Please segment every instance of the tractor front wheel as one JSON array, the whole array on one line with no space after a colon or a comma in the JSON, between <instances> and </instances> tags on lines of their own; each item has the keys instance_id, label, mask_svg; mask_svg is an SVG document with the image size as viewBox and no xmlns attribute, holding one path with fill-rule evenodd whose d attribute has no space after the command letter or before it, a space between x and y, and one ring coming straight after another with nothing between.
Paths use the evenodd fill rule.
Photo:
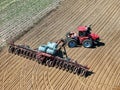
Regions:
<instances>
[{"instance_id":1,"label":"tractor front wheel","mask_svg":"<svg viewBox=\"0 0 120 90\"><path fill-rule=\"evenodd\" d=\"M74 40L70 40L68 43L68 47L72 48L77 46L77 42Z\"/></svg>"},{"instance_id":2,"label":"tractor front wheel","mask_svg":"<svg viewBox=\"0 0 120 90\"><path fill-rule=\"evenodd\" d=\"M82 43L85 48L89 48L93 46L92 40L87 39L82 42L84 43Z\"/></svg>"}]
</instances>

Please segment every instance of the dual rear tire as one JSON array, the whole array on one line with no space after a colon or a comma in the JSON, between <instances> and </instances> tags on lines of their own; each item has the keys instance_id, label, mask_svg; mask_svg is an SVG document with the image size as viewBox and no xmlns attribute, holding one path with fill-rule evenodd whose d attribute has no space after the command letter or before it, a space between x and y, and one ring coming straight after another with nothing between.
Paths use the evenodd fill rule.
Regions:
<instances>
[{"instance_id":1,"label":"dual rear tire","mask_svg":"<svg viewBox=\"0 0 120 90\"><path fill-rule=\"evenodd\" d=\"M72 48L77 46L77 44L76 40L72 39L68 42L68 47Z\"/></svg>"},{"instance_id":2,"label":"dual rear tire","mask_svg":"<svg viewBox=\"0 0 120 90\"><path fill-rule=\"evenodd\" d=\"M88 39L84 40L82 44L85 48L89 48L93 46L93 43L91 39Z\"/></svg>"}]
</instances>

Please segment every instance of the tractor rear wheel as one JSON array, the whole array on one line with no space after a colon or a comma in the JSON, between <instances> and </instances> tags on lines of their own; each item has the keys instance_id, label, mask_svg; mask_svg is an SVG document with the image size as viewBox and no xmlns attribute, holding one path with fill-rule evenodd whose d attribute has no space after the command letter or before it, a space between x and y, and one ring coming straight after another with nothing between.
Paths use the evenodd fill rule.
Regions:
<instances>
[{"instance_id":1,"label":"tractor rear wheel","mask_svg":"<svg viewBox=\"0 0 120 90\"><path fill-rule=\"evenodd\" d=\"M77 46L77 44L76 40L72 39L68 42L68 47L72 48Z\"/></svg>"},{"instance_id":2,"label":"tractor rear wheel","mask_svg":"<svg viewBox=\"0 0 120 90\"><path fill-rule=\"evenodd\" d=\"M89 48L93 46L92 40L88 39L84 40L82 44L85 48Z\"/></svg>"}]
</instances>

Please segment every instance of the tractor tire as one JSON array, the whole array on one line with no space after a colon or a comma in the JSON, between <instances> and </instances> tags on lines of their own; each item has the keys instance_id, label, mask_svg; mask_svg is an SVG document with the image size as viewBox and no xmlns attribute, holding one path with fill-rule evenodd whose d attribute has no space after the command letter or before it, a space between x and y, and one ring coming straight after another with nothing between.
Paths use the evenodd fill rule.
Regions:
<instances>
[{"instance_id":1,"label":"tractor tire","mask_svg":"<svg viewBox=\"0 0 120 90\"><path fill-rule=\"evenodd\" d=\"M93 46L93 44L92 40L88 39L87 39L85 40L84 40L82 44L85 48L89 48Z\"/></svg>"},{"instance_id":2,"label":"tractor tire","mask_svg":"<svg viewBox=\"0 0 120 90\"><path fill-rule=\"evenodd\" d=\"M78 46L77 45L77 44L76 40L72 39L69 41L68 42L68 47L71 48Z\"/></svg>"}]
</instances>

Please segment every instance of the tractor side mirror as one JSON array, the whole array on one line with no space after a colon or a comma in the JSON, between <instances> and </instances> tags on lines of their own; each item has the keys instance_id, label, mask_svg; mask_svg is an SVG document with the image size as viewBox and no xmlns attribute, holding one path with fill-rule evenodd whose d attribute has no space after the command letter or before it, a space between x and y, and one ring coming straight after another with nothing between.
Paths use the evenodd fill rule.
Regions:
<instances>
[{"instance_id":1,"label":"tractor side mirror","mask_svg":"<svg viewBox=\"0 0 120 90\"><path fill-rule=\"evenodd\" d=\"M89 32L90 31L93 29L91 29L91 25L88 25L87 27Z\"/></svg>"}]
</instances>

